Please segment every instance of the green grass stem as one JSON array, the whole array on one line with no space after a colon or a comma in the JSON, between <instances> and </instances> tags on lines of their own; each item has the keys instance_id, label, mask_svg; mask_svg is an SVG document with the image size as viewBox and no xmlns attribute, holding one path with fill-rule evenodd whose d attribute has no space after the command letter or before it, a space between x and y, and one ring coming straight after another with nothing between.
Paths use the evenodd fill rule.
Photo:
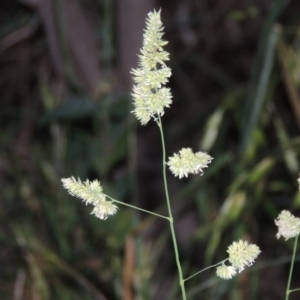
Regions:
<instances>
[{"instance_id":1,"label":"green grass stem","mask_svg":"<svg viewBox=\"0 0 300 300\"><path fill-rule=\"evenodd\" d=\"M228 260L228 258L218 263L205 268L197 272L185 279L183 280L186 281L187 281L197 275L209 269L217 266L223 263Z\"/></svg>"},{"instance_id":2,"label":"green grass stem","mask_svg":"<svg viewBox=\"0 0 300 300\"><path fill-rule=\"evenodd\" d=\"M293 269L295 260L295 256L297 248L298 236L296 236L294 244L293 254L292 257L290 269L288 280L286 292L286 296L285 300L288 300L289 298L289 294L293 291L300 290L300 289L292 290L290 290L291 279L292 277Z\"/></svg>"},{"instance_id":3,"label":"green grass stem","mask_svg":"<svg viewBox=\"0 0 300 300\"><path fill-rule=\"evenodd\" d=\"M169 221L170 221L170 218L153 212L151 211L146 210L133 205L128 204L121 201L119 201L107 195L104 195L108 198L112 200L112 202L115 202L122 205L127 206L134 209L142 211L146 213L151 214L158 217L166 219Z\"/></svg>"},{"instance_id":4,"label":"green grass stem","mask_svg":"<svg viewBox=\"0 0 300 300\"><path fill-rule=\"evenodd\" d=\"M164 137L162 124L160 116L159 116L157 121L156 121L160 130L162 143L163 157L163 176L165 191L166 198L169 216L170 227L173 244L178 271L179 279L179 283L181 288L182 296L183 300L187 300L183 276L183 274L180 261L178 248L174 227L174 223L173 218L170 201L168 189L166 174L166 154Z\"/></svg>"}]
</instances>

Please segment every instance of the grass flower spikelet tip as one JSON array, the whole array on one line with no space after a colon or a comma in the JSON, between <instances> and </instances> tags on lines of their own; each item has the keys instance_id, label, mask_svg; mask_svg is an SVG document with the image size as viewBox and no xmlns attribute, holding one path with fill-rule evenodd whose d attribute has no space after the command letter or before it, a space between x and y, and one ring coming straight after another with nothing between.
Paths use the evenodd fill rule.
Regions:
<instances>
[{"instance_id":1,"label":"grass flower spikelet tip","mask_svg":"<svg viewBox=\"0 0 300 300\"><path fill-rule=\"evenodd\" d=\"M234 276L235 276L237 272L236 270L237 269L232 266L228 266L223 263L222 264L222 265L217 267L216 270L216 275L221 278L224 279L230 279Z\"/></svg>"},{"instance_id":2,"label":"grass flower spikelet tip","mask_svg":"<svg viewBox=\"0 0 300 300\"><path fill-rule=\"evenodd\" d=\"M131 71L135 83L132 94L134 108L133 113L142 125L146 125L152 117L155 121L158 116L163 116L165 108L169 107L172 102L172 96L169 88L163 87L168 81L171 74L170 68L166 66L165 62L169 59L169 53L163 50L163 47L168 43L162 39L163 33L163 28L160 16L160 11L149 12L146 21L146 28L143 37L143 45L139 59L139 63L138 68Z\"/></svg>"},{"instance_id":3,"label":"grass flower spikelet tip","mask_svg":"<svg viewBox=\"0 0 300 300\"><path fill-rule=\"evenodd\" d=\"M67 178L61 179L64 188L67 189L68 193L73 196L81 199L87 204L91 204L95 206L91 214L95 214L99 218L105 220L110 215L114 215L117 211L118 207L111 202L112 201L107 201L105 195L103 194L103 190L101 185L99 181L95 180L91 182L87 180L83 183L78 177L78 181L72 176L71 178Z\"/></svg>"},{"instance_id":4,"label":"grass flower spikelet tip","mask_svg":"<svg viewBox=\"0 0 300 300\"><path fill-rule=\"evenodd\" d=\"M203 168L207 168L209 163L214 159L208 154L200 151L195 153L194 154L191 148L184 148L179 151L179 153L175 153L172 157L169 157L168 165L170 170L175 177L179 177L179 179L186 177L190 174L199 174L197 173L203 174Z\"/></svg>"},{"instance_id":5,"label":"grass flower spikelet tip","mask_svg":"<svg viewBox=\"0 0 300 300\"><path fill-rule=\"evenodd\" d=\"M237 242L234 242L229 246L227 251L229 254L229 262L231 263L233 267L239 269L239 272L243 271L245 267L246 266L250 266L252 265L254 261L261 252L258 246L249 243L241 240Z\"/></svg>"},{"instance_id":6,"label":"grass flower spikelet tip","mask_svg":"<svg viewBox=\"0 0 300 300\"><path fill-rule=\"evenodd\" d=\"M279 239L281 235L282 236L287 240L290 238L294 238L300 234L300 219L291 214L289 211L283 209L275 221L276 226L278 226L278 232L276 235L277 239Z\"/></svg>"}]
</instances>

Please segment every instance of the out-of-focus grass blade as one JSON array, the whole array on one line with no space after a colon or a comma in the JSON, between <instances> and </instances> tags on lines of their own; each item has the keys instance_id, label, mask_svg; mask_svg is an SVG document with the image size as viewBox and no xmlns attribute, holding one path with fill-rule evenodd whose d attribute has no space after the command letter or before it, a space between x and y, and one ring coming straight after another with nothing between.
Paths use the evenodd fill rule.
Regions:
<instances>
[{"instance_id":1,"label":"out-of-focus grass blade","mask_svg":"<svg viewBox=\"0 0 300 300\"><path fill-rule=\"evenodd\" d=\"M207 122L205 134L201 143L200 148L201 149L205 151L209 151L212 147L213 146L218 134L221 122L223 118L224 112L224 108L218 108L212 115Z\"/></svg>"},{"instance_id":2,"label":"out-of-focus grass blade","mask_svg":"<svg viewBox=\"0 0 300 300\"><path fill-rule=\"evenodd\" d=\"M256 165L251 171L244 171L239 174L230 186L228 190L229 194L235 193L240 189L241 189L245 186L252 186L265 178L272 169L275 164L276 161L272 158L266 157L268 158L265 158L257 164Z\"/></svg>"},{"instance_id":3,"label":"out-of-focus grass blade","mask_svg":"<svg viewBox=\"0 0 300 300\"><path fill-rule=\"evenodd\" d=\"M300 206L300 193L298 192L297 192L293 200L293 204L292 205L294 209L298 209Z\"/></svg>"},{"instance_id":4,"label":"out-of-focus grass blade","mask_svg":"<svg viewBox=\"0 0 300 300\"><path fill-rule=\"evenodd\" d=\"M19 245L25 253L25 255L30 255L34 258L36 263L34 266L35 268L37 263L41 272L42 270L41 266L42 266L49 270L49 264L59 269L79 283L87 291L97 300L108 300L90 281L74 268L58 256L52 251L44 246L39 239L35 237L34 230L28 226L16 225L18 226L14 226L14 233ZM37 273L34 275L39 277L38 280L40 280L43 278L40 273L35 270L33 271ZM50 299L46 297L45 298L41 297L40 299ZM30 267L34 267L31 264ZM39 259L36 258L39 257Z\"/></svg>"},{"instance_id":5,"label":"out-of-focus grass blade","mask_svg":"<svg viewBox=\"0 0 300 300\"><path fill-rule=\"evenodd\" d=\"M102 57L105 63L105 64L110 66L112 63L113 58L115 54L114 44L113 41L113 37L115 33L114 30L114 20L115 15L114 12L114 2L109 0L105 0L103 4L104 12L104 18L102 34L103 34L103 44Z\"/></svg>"},{"instance_id":6,"label":"out-of-focus grass blade","mask_svg":"<svg viewBox=\"0 0 300 300\"><path fill-rule=\"evenodd\" d=\"M242 159L243 163L249 163L251 164L257 160L258 152L261 146L262 146L266 143L266 139L265 134L262 128L256 127L258 128L253 128L251 140L251 143L249 143L243 154L244 154L243 158Z\"/></svg>"},{"instance_id":7,"label":"out-of-focus grass blade","mask_svg":"<svg viewBox=\"0 0 300 300\"><path fill-rule=\"evenodd\" d=\"M223 229L226 229L215 225L213 229L213 231L211 235L210 233L210 238L208 242L208 244L205 255L205 265L209 265L212 264L212 260L215 253L220 243L222 233Z\"/></svg>"},{"instance_id":8,"label":"out-of-focus grass blade","mask_svg":"<svg viewBox=\"0 0 300 300\"><path fill-rule=\"evenodd\" d=\"M296 122L298 123L298 127L300 128L300 95L299 91L300 81L300 55L299 51L293 49L293 48L286 45L281 34L278 44L277 51L282 70L282 74L284 83L286 87L289 96L288 98L291 103ZM281 31L281 27L277 28Z\"/></svg>"},{"instance_id":9,"label":"out-of-focus grass blade","mask_svg":"<svg viewBox=\"0 0 300 300\"><path fill-rule=\"evenodd\" d=\"M27 263L31 278L30 282L31 288L31 297L35 299L35 298L40 299L45 299L45 300L49 299L49 288L47 284L47 281L42 270L42 265L37 258L32 252L28 250L24 250L23 254L25 259ZM13 227L15 238L19 246L24 247L28 247L28 238L31 238L32 232L29 231L25 233L24 228L17 226Z\"/></svg>"},{"instance_id":10,"label":"out-of-focus grass blade","mask_svg":"<svg viewBox=\"0 0 300 300\"><path fill-rule=\"evenodd\" d=\"M275 163L274 159L268 157L259 162L251 172L249 172L248 183L253 184L263 179L272 169L275 164Z\"/></svg>"},{"instance_id":11,"label":"out-of-focus grass blade","mask_svg":"<svg viewBox=\"0 0 300 300\"><path fill-rule=\"evenodd\" d=\"M251 142L253 129L256 127L266 94L269 84L270 77L273 65L274 59L274 55L277 41L278 37L278 31L273 29L271 31L269 36L264 58L264 62L262 68L259 78L258 86L255 93L252 98L248 99L248 110L245 113L245 118L246 122L244 130L242 132L242 151L244 152L249 143Z\"/></svg>"},{"instance_id":12,"label":"out-of-focus grass blade","mask_svg":"<svg viewBox=\"0 0 300 300\"><path fill-rule=\"evenodd\" d=\"M249 5L248 7L242 10L238 9L231 10L228 15L228 18L235 21L240 22L238 21L243 21L249 18L250 17L256 17L259 13L259 12L256 6L253 5Z\"/></svg>"},{"instance_id":13,"label":"out-of-focus grass blade","mask_svg":"<svg viewBox=\"0 0 300 300\"><path fill-rule=\"evenodd\" d=\"M136 268L134 274L134 287L136 292L135 297L136 300L149 300L153 299L152 291L150 283L150 280L153 274L154 269L153 267L157 262L157 255L155 252L155 248L140 241L139 246L141 251L139 251L139 256L137 257L138 261L137 260Z\"/></svg>"},{"instance_id":14,"label":"out-of-focus grass blade","mask_svg":"<svg viewBox=\"0 0 300 300\"><path fill-rule=\"evenodd\" d=\"M217 221L222 227L224 226L225 227L230 223L234 221L239 217L241 212L245 205L246 196L245 192L240 191L234 194L228 196L228 197L224 202L219 213Z\"/></svg>"},{"instance_id":15,"label":"out-of-focus grass blade","mask_svg":"<svg viewBox=\"0 0 300 300\"><path fill-rule=\"evenodd\" d=\"M224 202L221 208L213 227L213 232L207 247L206 256L206 264L208 265L210 264L215 253L219 245L221 236L223 231L225 230L228 225L238 219L245 205L246 196L245 192L240 191L234 194L228 196L228 197Z\"/></svg>"},{"instance_id":16,"label":"out-of-focus grass blade","mask_svg":"<svg viewBox=\"0 0 300 300\"><path fill-rule=\"evenodd\" d=\"M228 190L230 194L231 193L235 193L238 190L244 185L247 180L249 176L249 172L248 171L244 171L239 174L230 186Z\"/></svg>"},{"instance_id":17,"label":"out-of-focus grass blade","mask_svg":"<svg viewBox=\"0 0 300 300\"><path fill-rule=\"evenodd\" d=\"M289 171L296 176L296 175L299 171L299 165L297 155L296 153L290 145L290 139L287 134L286 132L283 124L279 117L280 116L275 116L274 119L274 123L278 140L283 151L284 160Z\"/></svg>"},{"instance_id":18,"label":"out-of-focus grass blade","mask_svg":"<svg viewBox=\"0 0 300 300\"><path fill-rule=\"evenodd\" d=\"M75 88L80 89L83 83L90 94L97 94L98 85L101 80L102 76L99 64L99 51L95 32L90 26L78 2L74 0L66 1L53 1L52 8L46 1L42 1L40 7L42 19L49 37L49 46L52 47L55 42L56 49L52 49L51 54L55 53L57 57L53 58L62 62L64 69L66 75ZM56 24L52 21L56 19Z\"/></svg>"},{"instance_id":19,"label":"out-of-focus grass blade","mask_svg":"<svg viewBox=\"0 0 300 300\"><path fill-rule=\"evenodd\" d=\"M241 96L241 89L236 88L232 91L228 92L224 100L215 111L211 116L206 123L205 128L204 135L202 140L200 143L200 149L205 151L209 151L214 145L221 129L222 122L224 118L224 114L227 109L231 107L234 102Z\"/></svg>"},{"instance_id":20,"label":"out-of-focus grass blade","mask_svg":"<svg viewBox=\"0 0 300 300\"><path fill-rule=\"evenodd\" d=\"M256 54L254 68L249 85L248 96L245 103L244 116L243 120L248 120L248 114L251 110L257 89L256 88L260 79L261 67L265 59L265 55L268 41L269 39L270 33L273 29L273 27L278 18L284 9L290 1L288 0L275 0L271 11L266 20L259 42L258 48ZM247 125L247 123L244 124Z\"/></svg>"},{"instance_id":21,"label":"out-of-focus grass blade","mask_svg":"<svg viewBox=\"0 0 300 300\"><path fill-rule=\"evenodd\" d=\"M25 254L25 258L28 264L31 276L32 292L33 293L32 298L34 298L46 300L50 299L49 287L47 285L47 281L36 258L32 253L28 252Z\"/></svg>"}]
</instances>

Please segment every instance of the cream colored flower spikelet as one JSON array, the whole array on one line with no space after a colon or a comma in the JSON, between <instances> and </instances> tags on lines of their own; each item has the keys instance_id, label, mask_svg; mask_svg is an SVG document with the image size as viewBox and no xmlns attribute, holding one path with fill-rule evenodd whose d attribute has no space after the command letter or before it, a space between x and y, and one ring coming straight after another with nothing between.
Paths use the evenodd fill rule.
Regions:
<instances>
[{"instance_id":1,"label":"cream colored flower spikelet","mask_svg":"<svg viewBox=\"0 0 300 300\"><path fill-rule=\"evenodd\" d=\"M64 188L67 189L68 193L73 196L81 199L87 204L91 204L95 206L91 214L95 214L98 218L106 220L109 215L114 215L117 211L118 207L111 202L112 201L107 201L105 195L103 194L103 190L101 185L99 181L95 180L91 182L87 179L84 183L79 179L77 180L73 177L61 179Z\"/></svg>"},{"instance_id":2,"label":"cream colored flower spikelet","mask_svg":"<svg viewBox=\"0 0 300 300\"><path fill-rule=\"evenodd\" d=\"M230 279L234 276L235 276L237 272L235 268L232 266L228 266L223 263L222 264L222 265L217 267L216 270L216 275L221 278L224 279Z\"/></svg>"},{"instance_id":3,"label":"cream colored flower spikelet","mask_svg":"<svg viewBox=\"0 0 300 300\"><path fill-rule=\"evenodd\" d=\"M104 201L105 199L102 188L99 181L95 180L91 182L87 180L83 183L78 177L78 182L73 176L70 178L62 179L63 187L67 189L69 193L73 196L81 199L88 204L92 204L96 205L98 201Z\"/></svg>"},{"instance_id":4,"label":"cream colored flower spikelet","mask_svg":"<svg viewBox=\"0 0 300 300\"><path fill-rule=\"evenodd\" d=\"M116 214L117 210L118 210L117 206L113 204L109 201L103 201L95 206L91 213L92 214L101 219L106 220L108 216Z\"/></svg>"},{"instance_id":5,"label":"cream colored flower spikelet","mask_svg":"<svg viewBox=\"0 0 300 300\"><path fill-rule=\"evenodd\" d=\"M300 234L300 219L291 214L288 210L283 210L279 215L275 221L276 226L278 226L278 232L276 236L279 240L280 236L282 236L287 240L290 238L294 238Z\"/></svg>"},{"instance_id":6,"label":"cream colored flower spikelet","mask_svg":"<svg viewBox=\"0 0 300 300\"><path fill-rule=\"evenodd\" d=\"M139 59L139 63L138 68L132 70L133 78L135 83L132 94L134 108L133 113L142 125L146 125L152 117L154 119L164 114L164 109L170 106L172 96L169 88L164 87L171 75L171 69L164 64L169 58L169 53L162 48L168 43L162 39L163 33L163 28L160 15L160 11L158 12L154 11L149 13L146 20L146 28L143 37L143 45Z\"/></svg>"},{"instance_id":7,"label":"cream colored flower spikelet","mask_svg":"<svg viewBox=\"0 0 300 300\"><path fill-rule=\"evenodd\" d=\"M241 241L235 242L234 242L229 246L227 251L229 254L229 261L232 265L233 267L238 268L240 273L245 267L246 266L251 266L261 251L260 251L259 247L253 244L249 244L248 242L240 240Z\"/></svg>"},{"instance_id":8,"label":"cream colored flower spikelet","mask_svg":"<svg viewBox=\"0 0 300 300\"><path fill-rule=\"evenodd\" d=\"M184 148L179 151L179 153L175 153L172 157L169 157L168 165L170 170L174 175L176 177L182 178L183 177L188 177L189 174L199 174L197 173L203 174L203 168L206 168L213 158L206 153L202 152L193 153L192 148Z\"/></svg>"}]
</instances>

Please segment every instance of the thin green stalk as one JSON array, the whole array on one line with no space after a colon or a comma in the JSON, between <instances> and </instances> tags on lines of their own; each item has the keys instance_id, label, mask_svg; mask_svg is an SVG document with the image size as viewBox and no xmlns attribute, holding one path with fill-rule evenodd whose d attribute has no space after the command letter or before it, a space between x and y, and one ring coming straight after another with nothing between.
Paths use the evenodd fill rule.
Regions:
<instances>
[{"instance_id":1,"label":"thin green stalk","mask_svg":"<svg viewBox=\"0 0 300 300\"><path fill-rule=\"evenodd\" d=\"M156 121L160 130L162 143L163 157L163 176L165 191L166 198L169 216L170 227L173 244L178 271L179 277L179 281L181 289L183 300L187 300L186 294L183 277L183 274L180 261L177 242L174 228L174 224L172 212L171 208L169 195L167 182L166 173L166 157L165 144L163 131L162 124L160 116L158 116L158 120Z\"/></svg>"},{"instance_id":2,"label":"thin green stalk","mask_svg":"<svg viewBox=\"0 0 300 300\"><path fill-rule=\"evenodd\" d=\"M223 263L228 260L228 258L218 263L205 268L195 273L189 277L183 280L186 281L199 274L209 269L217 266Z\"/></svg>"},{"instance_id":3,"label":"thin green stalk","mask_svg":"<svg viewBox=\"0 0 300 300\"><path fill-rule=\"evenodd\" d=\"M296 250L297 248L298 236L296 236L294 244L293 254L292 257L290 269L288 281L286 292L286 296L285 300L288 300L289 299L289 295L291 292L292 291L296 291L294 290L290 290L290 286L292 275L293 269L295 258Z\"/></svg>"},{"instance_id":4,"label":"thin green stalk","mask_svg":"<svg viewBox=\"0 0 300 300\"><path fill-rule=\"evenodd\" d=\"M136 206L125 203L117 200L107 195L104 195L108 198L112 200L112 202L115 202L122 205L130 207L130 208L134 208L134 209L142 211L156 216L161 218L168 219L166 220L170 221L170 218L153 212L140 208Z\"/></svg>"}]
</instances>

